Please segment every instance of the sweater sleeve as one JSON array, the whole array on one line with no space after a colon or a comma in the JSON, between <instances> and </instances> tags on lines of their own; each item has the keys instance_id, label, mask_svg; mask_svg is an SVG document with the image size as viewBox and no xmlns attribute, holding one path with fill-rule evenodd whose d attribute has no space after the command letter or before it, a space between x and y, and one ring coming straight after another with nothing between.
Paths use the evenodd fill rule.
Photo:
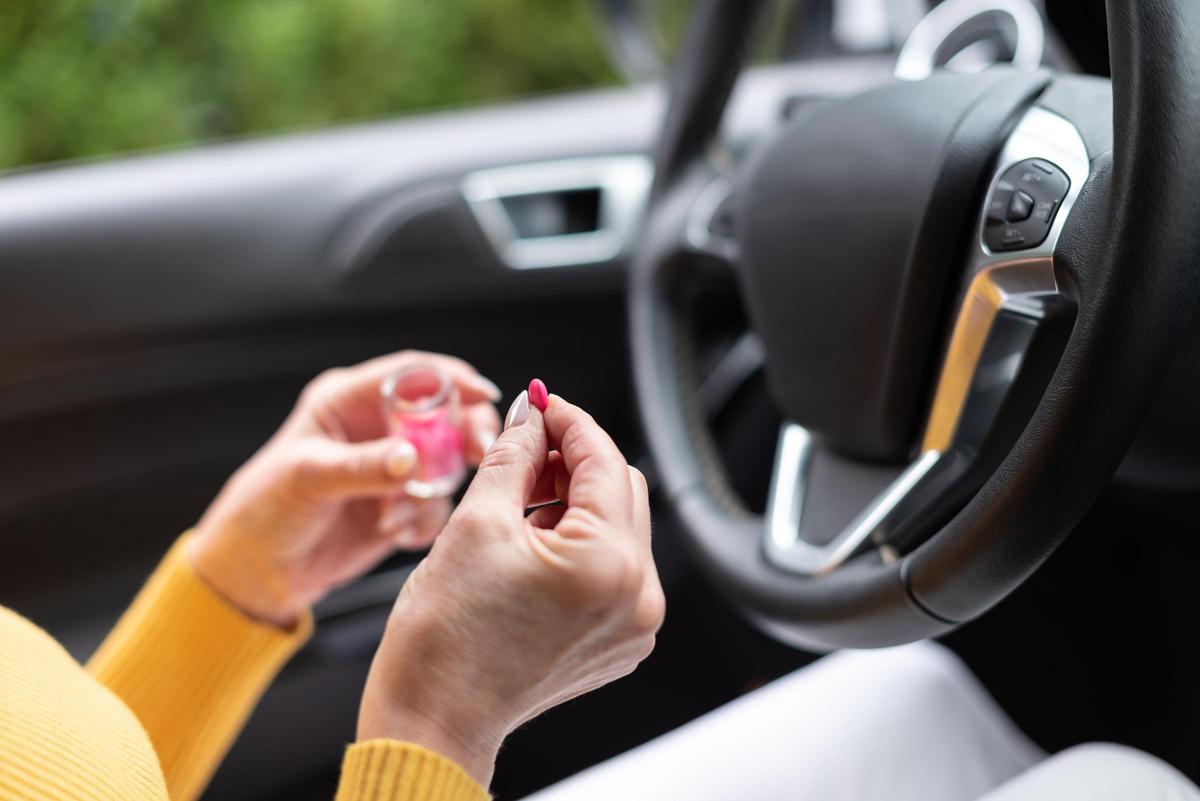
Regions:
<instances>
[{"instance_id":1,"label":"sweater sleeve","mask_svg":"<svg viewBox=\"0 0 1200 801\"><path fill-rule=\"evenodd\" d=\"M89 663L88 670L127 704L146 730L157 754L172 801L190 801L200 794L241 729L257 701L290 656L308 639L313 626L309 615L291 632L252 620L224 600L195 573L185 553L186 535L173 547Z\"/></svg>"},{"instance_id":2,"label":"sweater sleeve","mask_svg":"<svg viewBox=\"0 0 1200 801\"><path fill-rule=\"evenodd\" d=\"M336 801L490 801L489 794L454 762L434 752L416 745L392 740L378 739L357 743L348 749L345 756Z\"/></svg>"}]
</instances>

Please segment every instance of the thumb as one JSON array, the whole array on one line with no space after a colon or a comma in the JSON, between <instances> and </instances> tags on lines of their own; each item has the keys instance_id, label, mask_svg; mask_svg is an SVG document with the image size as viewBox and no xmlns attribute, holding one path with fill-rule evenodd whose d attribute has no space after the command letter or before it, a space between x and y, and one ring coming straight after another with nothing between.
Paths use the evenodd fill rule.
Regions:
<instances>
[{"instance_id":1,"label":"thumb","mask_svg":"<svg viewBox=\"0 0 1200 801\"><path fill-rule=\"evenodd\" d=\"M345 497L381 495L398 491L417 463L417 453L412 444L403 439L387 438L357 443L326 441L303 456L299 468L301 480L305 488L316 495Z\"/></svg>"},{"instance_id":2,"label":"thumb","mask_svg":"<svg viewBox=\"0 0 1200 801\"><path fill-rule=\"evenodd\" d=\"M528 391L523 391L515 400L506 417L504 430L481 460L478 470L460 506L491 509L506 508L522 514L546 463L548 450L547 439L542 412L529 402Z\"/></svg>"}]
</instances>

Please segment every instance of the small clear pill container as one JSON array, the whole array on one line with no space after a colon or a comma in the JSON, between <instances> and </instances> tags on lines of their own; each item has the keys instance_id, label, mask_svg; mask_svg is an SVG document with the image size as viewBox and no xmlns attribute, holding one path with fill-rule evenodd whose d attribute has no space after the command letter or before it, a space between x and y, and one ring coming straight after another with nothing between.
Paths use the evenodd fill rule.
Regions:
<instances>
[{"instance_id":1,"label":"small clear pill container","mask_svg":"<svg viewBox=\"0 0 1200 801\"><path fill-rule=\"evenodd\" d=\"M418 498L431 498L449 496L457 490L465 478L466 468L458 391L448 371L435 364L415 364L400 369L386 378L381 385L384 412L390 434L411 443L417 452L417 463L404 488L407 495Z\"/></svg>"}]
</instances>

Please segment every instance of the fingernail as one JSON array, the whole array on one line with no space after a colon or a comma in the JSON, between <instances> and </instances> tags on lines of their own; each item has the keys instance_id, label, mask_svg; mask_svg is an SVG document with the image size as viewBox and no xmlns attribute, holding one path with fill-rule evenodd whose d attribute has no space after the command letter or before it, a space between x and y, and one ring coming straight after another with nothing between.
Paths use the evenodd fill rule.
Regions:
<instances>
[{"instance_id":1,"label":"fingernail","mask_svg":"<svg viewBox=\"0 0 1200 801\"><path fill-rule=\"evenodd\" d=\"M499 401L502 397L502 392L496 384L480 374L474 377L476 383L488 396L494 402Z\"/></svg>"},{"instance_id":2,"label":"fingernail","mask_svg":"<svg viewBox=\"0 0 1200 801\"><path fill-rule=\"evenodd\" d=\"M379 522L379 528L386 533L412 526L418 515L418 510L412 503L400 502L391 502L390 507L383 513Z\"/></svg>"},{"instance_id":3,"label":"fingernail","mask_svg":"<svg viewBox=\"0 0 1200 801\"><path fill-rule=\"evenodd\" d=\"M497 438L495 433L488 429L481 429L476 431L475 438L481 452L485 453L490 450Z\"/></svg>"},{"instance_id":4,"label":"fingernail","mask_svg":"<svg viewBox=\"0 0 1200 801\"><path fill-rule=\"evenodd\" d=\"M529 385L528 392L530 401L541 411L545 411L547 407L549 398L547 388L542 379L534 378Z\"/></svg>"},{"instance_id":5,"label":"fingernail","mask_svg":"<svg viewBox=\"0 0 1200 801\"><path fill-rule=\"evenodd\" d=\"M528 419L529 413L529 395L528 391L522 391L513 402L508 411L505 419L504 430L521 425Z\"/></svg>"},{"instance_id":6,"label":"fingernail","mask_svg":"<svg viewBox=\"0 0 1200 801\"><path fill-rule=\"evenodd\" d=\"M391 538L392 543L397 547L402 548L413 548L417 543L419 533L416 527L412 526L401 527Z\"/></svg>"},{"instance_id":7,"label":"fingernail","mask_svg":"<svg viewBox=\"0 0 1200 801\"><path fill-rule=\"evenodd\" d=\"M393 477L400 478L408 476L417 461L417 454L413 445L407 441L399 441L388 455L386 466L388 471Z\"/></svg>"}]
</instances>

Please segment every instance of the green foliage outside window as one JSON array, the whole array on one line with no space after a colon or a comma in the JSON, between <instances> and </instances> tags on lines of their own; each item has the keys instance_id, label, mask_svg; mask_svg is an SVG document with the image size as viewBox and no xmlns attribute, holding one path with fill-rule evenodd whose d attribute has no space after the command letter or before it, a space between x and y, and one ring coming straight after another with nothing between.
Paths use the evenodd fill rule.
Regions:
<instances>
[{"instance_id":1,"label":"green foliage outside window","mask_svg":"<svg viewBox=\"0 0 1200 801\"><path fill-rule=\"evenodd\" d=\"M590 0L0 0L0 168L373 118L413 111L615 82L601 43L600 24Z\"/></svg>"}]
</instances>

